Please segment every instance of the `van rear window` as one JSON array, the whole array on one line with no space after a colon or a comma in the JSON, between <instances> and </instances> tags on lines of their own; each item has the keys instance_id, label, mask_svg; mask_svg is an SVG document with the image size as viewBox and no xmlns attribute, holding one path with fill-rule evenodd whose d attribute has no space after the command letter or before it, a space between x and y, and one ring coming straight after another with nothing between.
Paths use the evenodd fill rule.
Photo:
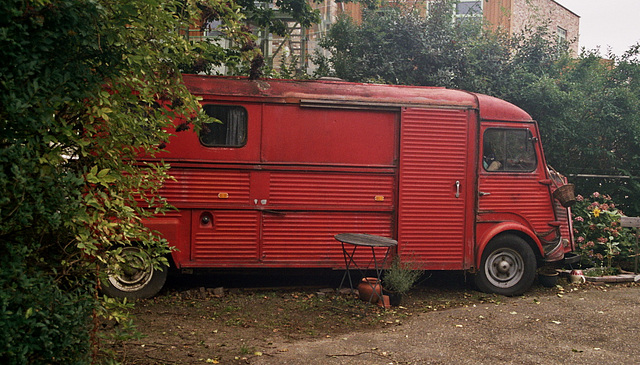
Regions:
<instances>
[{"instance_id":1,"label":"van rear window","mask_svg":"<svg viewBox=\"0 0 640 365\"><path fill-rule=\"evenodd\" d=\"M241 147L246 144L247 136L247 113L246 109L240 106L230 106L209 104L202 107L207 115L217 120L217 122L210 122L203 125L199 135L199 139L202 145L209 147Z\"/></svg>"}]
</instances>

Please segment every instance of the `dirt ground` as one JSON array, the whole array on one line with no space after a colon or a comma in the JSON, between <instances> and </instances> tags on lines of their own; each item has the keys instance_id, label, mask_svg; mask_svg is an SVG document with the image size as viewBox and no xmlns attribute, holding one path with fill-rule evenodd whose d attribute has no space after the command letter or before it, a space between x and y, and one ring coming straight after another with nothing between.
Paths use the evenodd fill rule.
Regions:
<instances>
[{"instance_id":1,"label":"dirt ground","mask_svg":"<svg viewBox=\"0 0 640 365\"><path fill-rule=\"evenodd\" d=\"M545 288L537 284L523 296L511 298L484 294L473 290L460 273L430 273L400 306L386 309L360 301L352 294L336 292L340 279L333 273L322 273L320 278L310 279L304 275L292 276L288 274L220 278L216 276L183 276L173 279L159 296L138 302L134 311L138 328L144 337L136 340L116 341L106 345L123 364L473 364L517 363L522 364L604 363L636 364L640 355L637 339L640 334L640 286L636 284L570 284L562 277L557 287Z\"/></svg>"}]
</instances>

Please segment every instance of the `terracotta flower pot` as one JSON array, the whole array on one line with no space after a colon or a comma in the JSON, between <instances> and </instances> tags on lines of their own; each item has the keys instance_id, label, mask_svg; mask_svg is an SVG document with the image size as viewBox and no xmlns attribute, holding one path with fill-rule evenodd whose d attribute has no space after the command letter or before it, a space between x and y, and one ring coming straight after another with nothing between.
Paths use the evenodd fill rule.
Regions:
<instances>
[{"instance_id":1,"label":"terracotta flower pot","mask_svg":"<svg viewBox=\"0 0 640 365\"><path fill-rule=\"evenodd\" d=\"M359 284L357 288L359 293L359 298L364 301L372 303L377 303L382 296L382 287L379 282L376 278L363 278Z\"/></svg>"}]
</instances>

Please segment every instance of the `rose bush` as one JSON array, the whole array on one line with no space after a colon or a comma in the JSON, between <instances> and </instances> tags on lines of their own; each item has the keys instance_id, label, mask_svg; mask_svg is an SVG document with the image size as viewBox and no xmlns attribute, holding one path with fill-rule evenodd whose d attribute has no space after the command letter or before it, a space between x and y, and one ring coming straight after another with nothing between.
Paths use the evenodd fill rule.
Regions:
<instances>
[{"instance_id":1,"label":"rose bush","mask_svg":"<svg viewBox=\"0 0 640 365\"><path fill-rule=\"evenodd\" d=\"M635 245L634 233L629 229L621 227L620 222L623 212L617 208L610 196L595 192L586 198L578 194L576 205L572 208L574 237L579 251L582 257L582 264L587 267L624 267L634 255Z\"/></svg>"}]
</instances>

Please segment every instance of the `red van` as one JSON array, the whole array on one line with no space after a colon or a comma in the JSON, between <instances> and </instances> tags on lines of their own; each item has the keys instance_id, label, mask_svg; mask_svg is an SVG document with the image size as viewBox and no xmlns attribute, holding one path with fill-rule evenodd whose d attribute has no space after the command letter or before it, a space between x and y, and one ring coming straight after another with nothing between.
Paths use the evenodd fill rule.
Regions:
<instances>
[{"instance_id":1,"label":"red van","mask_svg":"<svg viewBox=\"0 0 640 365\"><path fill-rule=\"evenodd\" d=\"M464 270L473 274L480 290L507 295L521 294L531 286L540 267L575 260L570 213L552 194L567 181L546 165L537 124L526 112L507 102L489 96L444 88L362 84L333 81L250 80L237 78L184 75L184 81L192 93L200 97L205 112L221 122L205 124L198 134L192 131L175 133L161 158L172 165L170 173L177 181L167 181L160 193L179 209L147 221L148 226L162 233L177 250L172 253L172 263L179 269L212 268L346 268L341 247L333 235L346 232L365 233L397 239L396 256L425 270ZM163 286L167 271L148 269L110 277L112 295L140 297L154 295ZM366 262L371 257L363 253L356 260Z\"/></svg>"}]
</instances>

